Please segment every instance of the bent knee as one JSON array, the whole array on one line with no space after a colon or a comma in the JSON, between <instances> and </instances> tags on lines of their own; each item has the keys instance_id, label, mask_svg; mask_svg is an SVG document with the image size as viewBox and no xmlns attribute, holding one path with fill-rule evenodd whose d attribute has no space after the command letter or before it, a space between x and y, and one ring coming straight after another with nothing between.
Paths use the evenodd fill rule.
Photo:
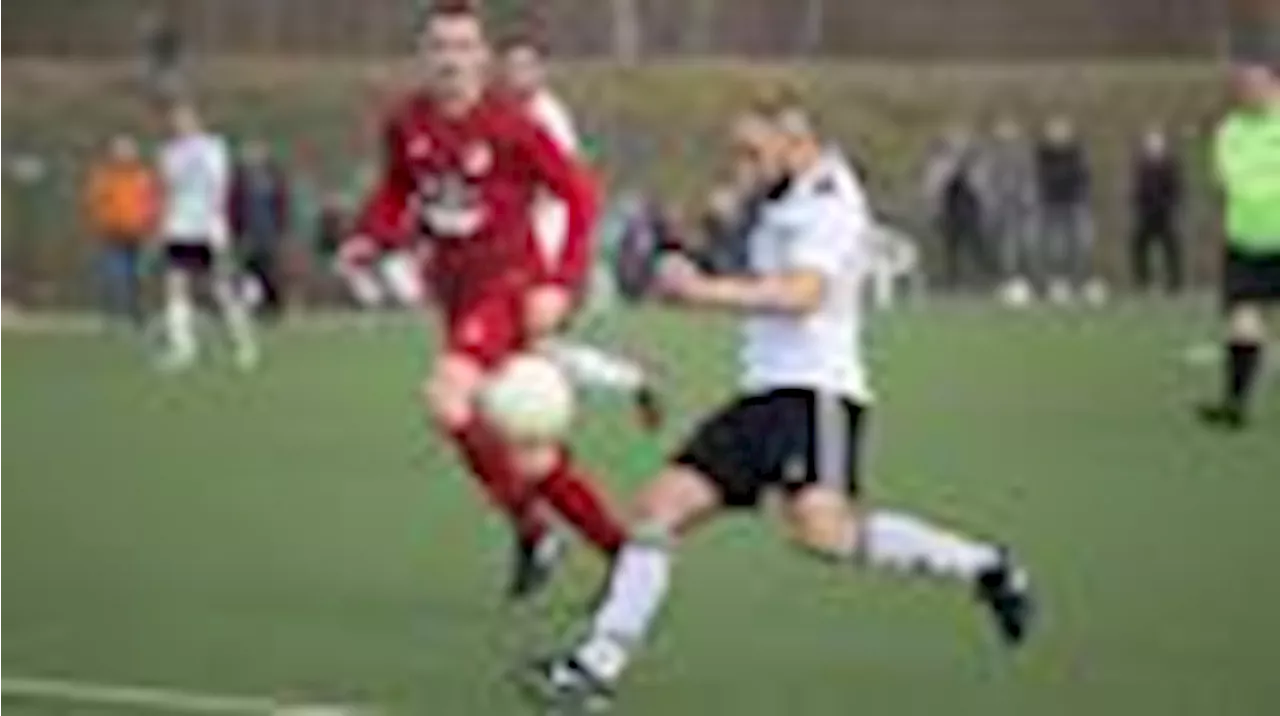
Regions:
<instances>
[{"instance_id":1,"label":"bent knee","mask_svg":"<svg viewBox=\"0 0 1280 716\"><path fill-rule=\"evenodd\" d=\"M451 431L462 428L473 419L475 396L479 389L483 376L482 370L478 364L463 357L445 356L440 362L429 378L421 384L419 394L427 413L435 423L443 429Z\"/></svg>"},{"instance_id":2,"label":"bent knee","mask_svg":"<svg viewBox=\"0 0 1280 716\"><path fill-rule=\"evenodd\" d=\"M852 507L844 496L833 492L809 490L795 497L787 513L787 536L793 545L806 551L829 557L843 557L851 554L856 546L856 519Z\"/></svg>"},{"instance_id":3,"label":"bent knee","mask_svg":"<svg viewBox=\"0 0 1280 716\"><path fill-rule=\"evenodd\" d=\"M633 508L633 517L636 524L674 536L679 535L716 510L720 504L720 496L712 484L703 476L690 468L674 466L661 473L658 478L637 496Z\"/></svg>"}]
</instances>

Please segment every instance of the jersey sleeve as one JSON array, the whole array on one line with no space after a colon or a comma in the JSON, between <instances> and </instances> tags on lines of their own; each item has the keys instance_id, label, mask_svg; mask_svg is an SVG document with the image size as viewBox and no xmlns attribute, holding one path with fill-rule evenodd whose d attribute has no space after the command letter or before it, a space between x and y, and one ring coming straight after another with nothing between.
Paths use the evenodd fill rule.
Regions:
<instances>
[{"instance_id":1,"label":"jersey sleeve","mask_svg":"<svg viewBox=\"0 0 1280 716\"><path fill-rule=\"evenodd\" d=\"M529 121L522 121L515 133L517 156L528 172L532 181L547 188L564 202L567 210L567 224L564 241L558 255L542 256L541 278L544 282L555 283L576 290L585 282L593 256L592 232L598 215L598 189L595 181L585 166L580 164L558 145L548 132Z\"/></svg>"},{"instance_id":2,"label":"jersey sleeve","mask_svg":"<svg viewBox=\"0 0 1280 716\"><path fill-rule=\"evenodd\" d=\"M398 125L393 120L383 130L382 167L380 176L357 217L354 227L356 236L366 237L385 247L393 247L403 244L407 238L406 220L410 198L416 188Z\"/></svg>"},{"instance_id":3,"label":"jersey sleeve","mask_svg":"<svg viewBox=\"0 0 1280 716\"><path fill-rule=\"evenodd\" d=\"M580 149L579 137L571 115L567 107L555 97L548 94L540 101L535 104L533 114L535 120L561 148L571 155L577 155Z\"/></svg>"},{"instance_id":4,"label":"jersey sleeve","mask_svg":"<svg viewBox=\"0 0 1280 716\"><path fill-rule=\"evenodd\" d=\"M865 259L870 217L859 192L846 197L834 196L814 198L803 229L797 232L788 249L788 263L794 269L818 271L825 276L847 275L850 266L863 263Z\"/></svg>"}]
</instances>

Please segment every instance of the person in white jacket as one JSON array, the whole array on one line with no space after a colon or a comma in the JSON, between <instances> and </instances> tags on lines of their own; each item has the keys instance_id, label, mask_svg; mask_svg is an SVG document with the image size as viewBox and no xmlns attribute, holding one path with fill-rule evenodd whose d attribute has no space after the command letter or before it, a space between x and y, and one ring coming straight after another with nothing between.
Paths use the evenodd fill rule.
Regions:
<instances>
[{"instance_id":1,"label":"person in white jacket","mask_svg":"<svg viewBox=\"0 0 1280 716\"><path fill-rule=\"evenodd\" d=\"M544 49L528 36L514 36L501 43L500 80L505 90L524 103L533 118L552 138L571 154L578 155L581 147L578 134L570 111L548 86ZM541 347L579 386L625 392L634 398L642 423L653 428L661 421L661 411L644 369L635 361L591 345L557 339ZM557 255L563 243L568 225L568 213L562 201L548 194L538 198L534 207L534 227L540 247L548 255ZM591 292L601 291L600 282L593 277Z\"/></svg>"}]
</instances>

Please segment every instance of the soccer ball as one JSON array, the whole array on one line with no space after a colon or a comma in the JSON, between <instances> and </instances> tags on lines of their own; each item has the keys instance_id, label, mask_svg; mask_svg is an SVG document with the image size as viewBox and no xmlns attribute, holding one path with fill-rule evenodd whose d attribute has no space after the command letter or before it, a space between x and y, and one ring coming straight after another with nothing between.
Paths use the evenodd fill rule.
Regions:
<instances>
[{"instance_id":1,"label":"soccer ball","mask_svg":"<svg viewBox=\"0 0 1280 716\"><path fill-rule=\"evenodd\" d=\"M566 434L572 421L575 402L573 388L561 369L546 357L534 354L519 354L503 362L488 378L481 390L479 404L484 418L507 439L518 442L537 442L561 439Z\"/></svg>"}]
</instances>

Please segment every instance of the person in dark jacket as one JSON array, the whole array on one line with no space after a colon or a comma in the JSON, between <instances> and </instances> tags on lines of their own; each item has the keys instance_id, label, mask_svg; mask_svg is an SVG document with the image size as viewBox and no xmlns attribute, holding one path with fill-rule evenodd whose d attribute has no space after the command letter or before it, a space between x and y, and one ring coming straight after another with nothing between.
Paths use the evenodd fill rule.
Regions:
<instances>
[{"instance_id":1,"label":"person in dark jacket","mask_svg":"<svg viewBox=\"0 0 1280 716\"><path fill-rule=\"evenodd\" d=\"M1156 128L1148 131L1143 137L1133 163L1130 199L1133 225L1131 239L1131 266L1134 285L1145 291L1151 284L1153 251L1161 255L1164 272L1164 286L1167 292L1174 293L1181 289L1182 281L1182 260L1178 221L1182 195L1182 169L1179 159L1170 148L1167 135L1160 129Z\"/></svg>"},{"instance_id":2,"label":"person in dark jacket","mask_svg":"<svg viewBox=\"0 0 1280 716\"><path fill-rule=\"evenodd\" d=\"M937 232L942 241L945 285L951 289L961 288L964 283L983 288L996 274L986 235L987 222L984 204L984 179L976 145L968 129L957 127L949 130L928 159L925 168L925 190L931 206ZM963 265L966 261L973 269L969 281L965 280Z\"/></svg>"},{"instance_id":3,"label":"person in dark jacket","mask_svg":"<svg viewBox=\"0 0 1280 716\"><path fill-rule=\"evenodd\" d=\"M1076 291L1090 292L1093 271L1092 260L1093 229L1090 208L1090 176L1085 151L1070 120L1062 115L1048 120L1044 135L1036 150L1036 162L1041 238L1045 247L1050 300L1061 303L1070 301Z\"/></svg>"},{"instance_id":4,"label":"person in dark jacket","mask_svg":"<svg viewBox=\"0 0 1280 716\"><path fill-rule=\"evenodd\" d=\"M282 246L289 227L290 193L286 171L271 157L267 144L257 139L246 142L233 174L229 211L231 224L246 271L261 291L260 312L266 317L278 316L283 307L280 269Z\"/></svg>"}]
</instances>

